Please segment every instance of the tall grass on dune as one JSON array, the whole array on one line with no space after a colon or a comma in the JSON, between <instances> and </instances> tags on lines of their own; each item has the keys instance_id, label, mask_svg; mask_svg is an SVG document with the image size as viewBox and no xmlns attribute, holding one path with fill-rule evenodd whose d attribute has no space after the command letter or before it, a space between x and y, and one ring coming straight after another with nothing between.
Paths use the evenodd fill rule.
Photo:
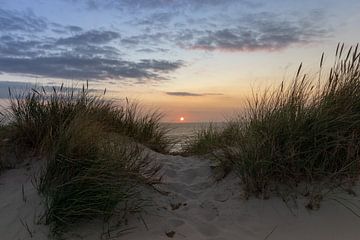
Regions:
<instances>
[{"instance_id":1,"label":"tall grass on dune","mask_svg":"<svg viewBox=\"0 0 360 240\"><path fill-rule=\"evenodd\" d=\"M140 210L144 201L140 195L139 188L142 184L151 184L157 181L156 174L158 170L157 165L152 163L139 145L130 142L121 135L108 132L101 122L85 118L80 113L68 124L63 126L48 158L46 164L40 175L37 183L38 189L45 199L46 211L44 217L45 223L50 225L53 234L59 236L71 226L82 221L101 218L107 221L112 215L122 216L129 212Z\"/></svg>"},{"instance_id":2,"label":"tall grass on dune","mask_svg":"<svg viewBox=\"0 0 360 240\"><path fill-rule=\"evenodd\" d=\"M220 145L221 138L220 136L221 130L212 123L207 124L209 125L205 125L195 132L195 136L191 137L188 138L185 142L182 147L183 154L186 155L190 155L194 154L199 155L208 153L209 149ZM201 139L201 141L198 140Z\"/></svg>"},{"instance_id":3,"label":"tall grass on dune","mask_svg":"<svg viewBox=\"0 0 360 240\"><path fill-rule=\"evenodd\" d=\"M159 180L156 176L159 169L158 165L150 159L144 145L158 151L167 152L169 144L165 136L166 130L159 123L162 114L156 112L143 112L138 104L133 104L128 101L120 104L107 100L102 96L93 94L85 85L82 89L70 88L64 88L60 86L49 91L43 88L32 89L16 95L10 92L10 109L6 115L7 119L6 127L9 139L12 144L31 151L45 159L43 168L35 180L39 193L44 197L45 209L43 220L50 225L53 235L61 237L62 233L75 224L90 219L101 218L107 221L113 214L122 217L131 211L139 211L144 203L151 199L143 199L139 190L145 185L153 184Z\"/></svg>"},{"instance_id":4,"label":"tall grass on dune","mask_svg":"<svg viewBox=\"0 0 360 240\"><path fill-rule=\"evenodd\" d=\"M223 124L217 124L211 122L207 124L202 126L200 129L196 130L194 136L189 137L182 146L182 155L201 155L210 153L212 151L222 148L226 143L231 144L234 139L238 136L239 126L239 122L231 120Z\"/></svg>"},{"instance_id":5,"label":"tall grass on dune","mask_svg":"<svg viewBox=\"0 0 360 240\"><path fill-rule=\"evenodd\" d=\"M3 158L3 153L4 155L3 148L3 141L4 139L3 134L3 130L2 119L3 115L0 111L0 175L2 171L5 167L5 166Z\"/></svg>"},{"instance_id":6,"label":"tall grass on dune","mask_svg":"<svg viewBox=\"0 0 360 240\"><path fill-rule=\"evenodd\" d=\"M6 167L6 166L4 159L4 155L3 157L4 153L3 147L2 145L4 144L0 143L0 175L2 172ZM0 138L0 142L1 141L4 139Z\"/></svg>"},{"instance_id":7,"label":"tall grass on dune","mask_svg":"<svg viewBox=\"0 0 360 240\"><path fill-rule=\"evenodd\" d=\"M8 140L9 132L9 130L7 126L3 123L5 118L4 114L0 112L0 175L3 170L11 168L15 165L14 164L12 161L9 161L9 158L11 158L11 151L14 150L10 147L11 145Z\"/></svg>"},{"instance_id":8,"label":"tall grass on dune","mask_svg":"<svg viewBox=\"0 0 360 240\"><path fill-rule=\"evenodd\" d=\"M52 145L52 141L58 137L61 127L68 124L80 111L86 118L90 118L100 122L110 130L126 136L155 150L161 152L165 152L169 150L170 144L166 136L167 131L159 122L162 116L158 111L149 112L141 111L138 104L126 102L118 104L110 100L106 100L102 96L93 94L86 86L81 89L71 88L65 88L61 87L50 90L50 91L43 88L34 89L17 94L10 93L10 99L11 107L9 116L13 134L13 139L20 144L36 150L40 152L45 151Z\"/></svg>"},{"instance_id":9,"label":"tall grass on dune","mask_svg":"<svg viewBox=\"0 0 360 240\"><path fill-rule=\"evenodd\" d=\"M312 183L321 181L336 184L355 181L359 177L360 171L360 55L358 51L358 45L345 52L343 43L337 47L335 64L328 73L313 79L301 74L301 64L293 81L289 83L283 82L278 88L270 89L260 94L254 94L252 99L248 100L248 107L236 128L232 130L235 134L230 137L231 141L221 139L223 155L221 160L229 162L234 170L238 173L248 193L264 196L270 191L281 185L285 185L291 188L296 188L301 182ZM227 138L226 132L234 126L230 124L218 135L222 138ZM320 62L320 74L323 69L323 54ZM196 141L204 141L203 137Z\"/></svg>"}]
</instances>

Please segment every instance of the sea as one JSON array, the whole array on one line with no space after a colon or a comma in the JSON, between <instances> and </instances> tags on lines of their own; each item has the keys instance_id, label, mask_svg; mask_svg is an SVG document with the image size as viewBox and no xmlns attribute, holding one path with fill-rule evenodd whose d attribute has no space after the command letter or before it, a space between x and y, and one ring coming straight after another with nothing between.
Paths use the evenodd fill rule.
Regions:
<instances>
[{"instance_id":1,"label":"sea","mask_svg":"<svg viewBox=\"0 0 360 240\"><path fill-rule=\"evenodd\" d=\"M169 129L169 131L167 134L168 137L175 142L174 146L172 147L171 152L179 152L181 151L184 144L188 139L194 137L197 131L209 126L210 123L202 122L194 122L190 123L162 123L165 127ZM212 122L211 124L215 126L221 126L225 123L217 122Z\"/></svg>"}]
</instances>

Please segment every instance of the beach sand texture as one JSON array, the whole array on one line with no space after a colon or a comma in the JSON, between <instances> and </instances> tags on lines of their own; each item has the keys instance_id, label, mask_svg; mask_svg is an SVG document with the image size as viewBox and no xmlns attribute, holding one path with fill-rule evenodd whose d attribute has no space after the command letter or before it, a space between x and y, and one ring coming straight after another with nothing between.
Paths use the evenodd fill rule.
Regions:
<instances>
[{"instance_id":1,"label":"beach sand texture","mask_svg":"<svg viewBox=\"0 0 360 240\"><path fill-rule=\"evenodd\" d=\"M231 174L223 180L218 182L214 181L210 160L197 158L166 155L152 153L152 157L156 158L162 165L163 183L156 188L161 191L156 191L151 188L144 189L143 194L145 198L152 199L152 206L146 207L144 212L140 215L129 216L128 227L132 228L125 232L123 227L114 228L104 235L104 225L99 221L94 221L76 226L64 235L65 239L124 239L134 240L147 239L192 239L223 240L242 239L246 240L281 239L317 240L322 239L337 239L358 240L360 235L360 218L333 199L325 199L321 204L321 209L314 211L307 210L302 199L297 199L297 205L291 201L286 204L278 197L273 197L268 200L263 200L252 198L248 200L244 199L238 178ZM34 167L24 164L16 169L6 171L0 177L0 240L48 239L48 227L41 224L37 224L42 210L41 201L31 181ZM345 198L360 206L360 200L356 197L344 194L336 194L335 198L341 199Z\"/></svg>"}]
</instances>

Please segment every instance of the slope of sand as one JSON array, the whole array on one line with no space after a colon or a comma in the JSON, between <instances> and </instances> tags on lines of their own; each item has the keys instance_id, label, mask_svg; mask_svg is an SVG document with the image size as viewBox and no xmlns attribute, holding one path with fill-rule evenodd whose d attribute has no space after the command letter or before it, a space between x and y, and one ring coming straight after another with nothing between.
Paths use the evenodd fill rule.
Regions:
<instances>
[{"instance_id":1,"label":"slope of sand","mask_svg":"<svg viewBox=\"0 0 360 240\"><path fill-rule=\"evenodd\" d=\"M41 199L34 187L33 181L34 177L33 173L37 171L31 168L35 167L29 163L20 165L18 169L12 169L1 173L0 178L0 240L7 240L38 239L48 239L48 229L46 226L37 224L39 220L39 216L42 212ZM34 165L37 167L38 163Z\"/></svg>"},{"instance_id":2,"label":"slope of sand","mask_svg":"<svg viewBox=\"0 0 360 240\"><path fill-rule=\"evenodd\" d=\"M248 239L299 239L303 240L338 239L356 240L360 238L360 218L332 198L342 201L359 213L354 204L360 206L360 200L356 197L344 194L333 195L322 202L320 210L314 211L309 211L304 207L304 203L301 199L297 200L297 206L293 201L286 204L279 198L274 197L269 200L250 199L246 200L242 197L242 193L238 178L232 175L217 183L213 180L210 160L165 155L153 154L162 164L163 184L157 187L162 193L149 188L143 190L143 196L152 199L153 206L146 207L144 214L129 217L128 232L123 228L112 228L104 235L104 227L99 220L77 226L66 235L66 239L97 239L104 238L137 240L144 239L211 239L215 240ZM29 171L23 168L6 171L0 177L0 239L4 240L21 239L47 239L48 230L46 226L35 224L41 211L41 201L29 179ZM25 201L23 198L22 186L24 186Z\"/></svg>"}]
</instances>

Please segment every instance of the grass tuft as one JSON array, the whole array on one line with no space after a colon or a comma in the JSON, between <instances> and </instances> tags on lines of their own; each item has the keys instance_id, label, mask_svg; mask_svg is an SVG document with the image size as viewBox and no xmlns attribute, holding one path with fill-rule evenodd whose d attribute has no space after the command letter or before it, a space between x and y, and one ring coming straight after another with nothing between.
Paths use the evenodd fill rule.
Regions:
<instances>
[{"instance_id":1,"label":"grass tuft","mask_svg":"<svg viewBox=\"0 0 360 240\"><path fill-rule=\"evenodd\" d=\"M97 120L110 130L122 135L127 136L135 141L143 144L159 152L167 152L171 146L166 136L167 130L158 122L161 120L162 114L156 111L150 112L142 111L138 104L131 103L127 100L122 104L107 100L100 96L91 94L91 91L84 87L82 89L68 88L61 87L50 90L50 91L43 88L33 89L23 92L15 94L10 91L10 98L11 108L8 116L13 135L12 137L13 141L20 145L33 149L40 153L46 152L53 143L59 136L61 127L70 123L78 113L82 113L85 118L91 118Z\"/></svg>"},{"instance_id":2,"label":"grass tuft","mask_svg":"<svg viewBox=\"0 0 360 240\"><path fill-rule=\"evenodd\" d=\"M113 215L123 215L127 212L138 211L143 203L138 189L141 184L150 184L156 181L157 166L152 164L140 146L130 142L122 136L107 132L101 123L87 119L80 115L75 118L72 122L62 128L51 153L48 158L46 165L41 173L37 184L39 192L45 197L45 204L47 208L44 216L46 224L50 224L53 234L58 235L65 231L68 227L79 222L96 218L101 218L106 221Z\"/></svg>"},{"instance_id":3,"label":"grass tuft","mask_svg":"<svg viewBox=\"0 0 360 240\"><path fill-rule=\"evenodd\" d=\"M221 141L222 139L220 135L221 133L221 129L217 126L216 126L212 123L207 124L209 125L203 125L200 129L196 130L194 136L188 138L182 146L182 153L185 155L200 155L208 153L209 149L212 148L216 147L221 145Z\"/></svg>"},{"instance_id":4,"label":"grass tuft","mask_svg":"<svg viewBox=\"0 0 360 240\"><path fill-rule=\"evenodd\" d=\"M166 152L170 145L165 137L166 131L160 124L161 115L157 112L146 112L141 109L138 104L132 104L127 100L121 105L93 94L87 88L77 89L73 88L69 89L62 86L49 91L44 88L34 89L17 94L10 92L10 109L7 114L6 135L12 145L27 149L33 153L46 159L44 166L35 180L38 191L44 197L45 211L43 218L46 224L50 224L53 235L61 237L62 233L75 224L100 217L106 221L112 216L124 217L129 212L140 211L143 204L151 200L143 199L139 190L144 185L150 185L160 180L156 177L159 167L149 159L145 145L155 150Z\"/></svg>"},{"instance_id":5,"label":"grass tuft","mask_svg":"<svg viewBox=\"0 0 360 240\"><path fill-rule=\"evenodd\" d=\"M337 50L335 63L327 75L322 73L324 55L321 56L319 79L314 79L302 74L302 64L299 68L293 81L289 83L283 82L279 87L267 90L260 94L254 93L253 98L249 100L246 112L226 125L222 131L212 135L212 128L204 131L215 137L210 140L206 134L200 134L192 145L193 149L206 142L207 151L211 152L218 148L222 150L221 160L228 162L240 177L248 193L260 196L266 196L272 190L276 189L280 186L286 186L294 189L301 183L313 184L319 182L326 182L333 187L346 182L352 182L359 178L360 170L360 55L358 51L358 46L349 49L345 55L344 45L339 45Z\"/></svg>"}]
</instances>

